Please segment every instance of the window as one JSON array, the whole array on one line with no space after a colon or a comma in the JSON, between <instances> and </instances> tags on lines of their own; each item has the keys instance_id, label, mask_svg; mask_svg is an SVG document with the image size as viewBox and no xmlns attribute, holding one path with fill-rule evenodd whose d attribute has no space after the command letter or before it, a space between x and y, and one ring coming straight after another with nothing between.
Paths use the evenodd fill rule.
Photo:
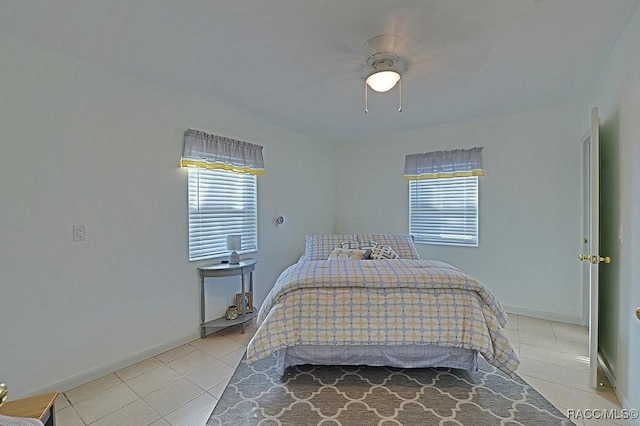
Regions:
<instances>
[{"instance_id":1,"label":"window","mask_svg":"<svg viewBox=\"0 0 640 426\"><path fill-rule=\"evenodd\" d=\"M478 176L461 177L415 180L409 181L409 231L414 237L416 243L468 246L478 247Z\"/></svg>"},{"instance_id":2,"label":"window","mask_svg":"<svg viewBox=\"0 0 640 426\"><path fill-rule=\"evenodd\" d=\"M189 261L193 261L229 254L226 245L226 236L232 234L242 235L242 248L239 253L253 252L257 251L257 179L255 175L235 172L222 169L188 168Z\"/></svg>"},{"instance_id":3,"label":"window","mask_svg":"<svg viewBox=\"0 0 640 426\"><path fill-rule=\"evenodd\" d=\"M478 247L478 176L483 176L482 161L482 146L468 149L458 149L406 155L405 160L404 180L409 181L409 231L414 237L415 242L420 243Z\"/></svg>"},{"instance_id":4,"label":"window","mask_svg":"<svg viewBox=\"0 0 640 426\"><path fill-rule=\"evenodd\" d=\"M257 248L257 175L264 175L264 162L262 152L262 146L215 135L192 129L187 129L184 136L184 143L181 166L188 168L188 219L189 223L188 248L190 261L205 259L227 254L227 235L240 235L242 244L239 253L256 252Z\"/></svg>"}]
</instances>

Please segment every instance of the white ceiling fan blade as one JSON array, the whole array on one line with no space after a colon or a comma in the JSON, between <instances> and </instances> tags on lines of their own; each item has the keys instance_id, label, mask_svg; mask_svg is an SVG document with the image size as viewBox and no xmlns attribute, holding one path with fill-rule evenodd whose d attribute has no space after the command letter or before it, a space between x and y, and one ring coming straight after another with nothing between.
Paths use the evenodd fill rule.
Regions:
<instances>
[{"instance_id":1,"label":"white ceiling fan blade","mask_svg":"<svg viewBox=\"0 0 640 426\"><path fill-rule=\"evenodd\" d=\"M430 79L437 77L451 78L455 75L481 69L487 62L490 56L491 48L486 29L481 23L470 20L465 20L442 9L434 6L429 6L428 13L424 13L424 5L416 4L415 8L419 8L423 12L418 14L416 9L409 7L395 10L386 23L385 31L392 32L403 39L403 43L396 45L396 52L406 63L406 76L411 78Z\"/></svg>"}]
</instances>

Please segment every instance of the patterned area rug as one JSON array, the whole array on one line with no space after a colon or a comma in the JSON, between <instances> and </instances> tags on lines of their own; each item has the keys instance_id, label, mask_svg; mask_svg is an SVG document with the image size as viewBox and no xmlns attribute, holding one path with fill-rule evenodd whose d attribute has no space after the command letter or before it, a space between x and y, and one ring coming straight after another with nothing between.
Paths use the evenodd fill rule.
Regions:
<instances>
[{"instance_id":1,"label":"patterned area rug","mask_svg":"<svg viewBox=\"0 0 640 426\"><path fill-rule=\"evenodd\" d=\"M472 373L462 370L442 368L408 369L380 367L320 366L301 366L287 369L283 377L276 372L276 358L272 356L249 366L243 358L206 425L324 425L377 425L381 426L402 425L545 425L569 425L573 424L549 402L519 377L508 377L479 357L479 371Z\"/></svg>"}]
</instances>

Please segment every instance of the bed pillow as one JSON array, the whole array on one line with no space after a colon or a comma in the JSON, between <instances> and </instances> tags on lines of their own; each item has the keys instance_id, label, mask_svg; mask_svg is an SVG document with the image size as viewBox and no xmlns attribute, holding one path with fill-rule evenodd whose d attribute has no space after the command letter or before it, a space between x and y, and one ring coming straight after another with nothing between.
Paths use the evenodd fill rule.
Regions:
<instances>
[{"instance_id":1,"label":"bed pillow","mask_svg":"<svg viewBox=\"0 0 640 426\"><path fill-rule=\"evenodd\" d=\"M379 247L381 245L386 245L391 247L400 258L418 260L420 257L416 249L412 236L409 234L378 234L373 233L369 234L359 234L359 240L369 240L376 241Z\"/></svg>"},{"instance_id":2,"label":"bed pillow","mask_svg":"<svg viewBox=\"0 0 640 426\"><path fill-rule=\"evenodd\" d=\"M347 241L357 241L358 237L357 234L329 234L325 235L306 235L305 242L305 260L326 260L334 248L341 247L342 242Z\"/></svg>"},{"instance_id":3,"label":"bed pillow","mask_svg":"<svg viewBox=\"0 0 640 426\"><path fill-rule=\"evenodd\" d=\"M388 245L381 245L370 249L367 258L372 260L391 259L398 259L399 255Z\"/></svg>"},{"instance_id":4,"label":"bed pillow","mask_svg":"<svg viewBox=\"0 0 640 426\"><path fill-rule=\"evenodd\" d=\"M340 248L336 248L329 254L328 260L338 259L342 259L361 260L366 259L369 254L369 250L363 249L354 249Z\"/></svg>"},{"instance_id":5,"label":"bed pillow","mask_svg":"<svg viewBox=\"0 0 640 426\"><path fill-rule=\"evenodd\" d=\"M340 245L338 246L339 248L350 249L359 249L360 247L360 243L356 240L350 240L346 241L342 241Z\"/></svg>"},{"instance_id":6,"label":"bed pillow","mask_svg":"<svg viewBox=\"0 0 640 426\"><path fill-rule=\"evenodd\" d=\"M343 241L340 246L341 248L358 249L368 249L377 246L377 242L376 241L362 240L358 241L352 240L348 240L350 241Z\"/></svg>"}]
</instances>

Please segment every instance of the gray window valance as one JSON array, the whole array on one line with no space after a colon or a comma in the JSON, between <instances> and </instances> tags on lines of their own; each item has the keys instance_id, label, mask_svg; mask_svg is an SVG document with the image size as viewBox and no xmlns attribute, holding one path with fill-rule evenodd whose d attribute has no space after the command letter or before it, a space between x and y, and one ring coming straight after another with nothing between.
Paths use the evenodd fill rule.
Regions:
<instances>
[{"instance_id":1,"label":"gray window valance","mask_svg":"<svg viewBox=\"0 0 640 426\"><path fill-rule=\"evenodd\" d=\"M416 154L412 154L406 155L405 160L404 180L415 180L458 177L479 176L485 175L482 168L482 147L475 147L470 149L460 149L444 151L438 151Z\"/></svg>"},{"instance_id":2,"label":"gray window valance","mask_svg":"<svg viewBox=\"0 0 640 426\"><path fill-rule=\"evenodd\" d=\"M206 133L198 130L188 129L184 136L184 146L181 161L181 166L211 169L222 169L242 173L257 175L265 175L262 151L262 146Z\"/></svg>"}]
</instances>

